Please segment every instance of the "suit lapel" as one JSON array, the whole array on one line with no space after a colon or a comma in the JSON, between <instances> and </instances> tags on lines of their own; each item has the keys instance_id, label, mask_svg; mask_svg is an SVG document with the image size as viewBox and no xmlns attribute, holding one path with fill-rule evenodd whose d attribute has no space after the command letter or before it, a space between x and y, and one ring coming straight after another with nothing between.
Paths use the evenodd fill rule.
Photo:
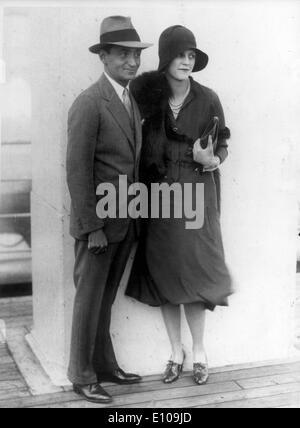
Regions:
<instances>
[{"instance_id":1,"label":"suit lapel","mask_svg":"<svg viewBox=\"0 0 300 428\"><path fill-rule=\"evenodd\" d=\"M135 134L135 146L136 162L138 159L141 151L142 143L142 135L141 118L140 114L139 109L136 102L133 97L134 96L130 96L131 100L134 118Z\"/></svg>"},{"instance_id":2,"label":"suit lapel","mask_svg":"<svg viewBox=\"0 0 300 428\"><path fill-rule=\"evenodd\" d=\"M100 79L99 83L100 87L101 94L107 101L106 107L113 117L128 139L130 143L131 148L135 151L135 140L133 131L130 124L130 120L127 112L124 106L110 83L104 74Z\"/></svg>"},{"instance_id":3,"label":"suit lapel","mask_svg":"<svg viewBox=\"0 0 300 428\"><path fill-rule=\"evenodd\" d=\"M116 93L111 100L107 105L107 107L110 112L116 121L127 137L129 141L131 144L132 148L135 148L134 136L133 131L130 124L130 120L127 112Z\"/></svg>"}]
</instances>

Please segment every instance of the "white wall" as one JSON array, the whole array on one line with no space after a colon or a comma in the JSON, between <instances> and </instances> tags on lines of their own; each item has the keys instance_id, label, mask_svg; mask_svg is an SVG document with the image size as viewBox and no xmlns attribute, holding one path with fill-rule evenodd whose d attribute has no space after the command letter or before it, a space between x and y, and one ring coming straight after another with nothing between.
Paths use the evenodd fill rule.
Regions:
<instances>
[{"instance_id":1,"label":"white wall","mask_svg":"<svg viewBox=\"0 0 300 428\"><path fill-rule=\"evenodd\" d=\"M2 136L2 118L3 98L3 84L5 80L5 70L4 63L2 58L3 48L3 8L0 7L0 145L2 141L1 134ZM1 158L2 160L1 151L1 145L0 147L0 181L1 179L1 174L2 176L1 167ZM1 186L0 188L0 195L1 193Z\"/></svg>"},{"instance_id":2,"label":"white wall","mask_svg":"<svg viewBox=\"0 0 300 428\"><path fill-rule=\"evenodd\" d=\"M3 41L2 36L3 38L3 10L0 6L0 97L2 94L2 84L4 80L3 71L4 73L3 66L2 57ZM0 99L0 143L1 145L1 140L2 120L2 96ZM1 179L1 147L0 149L0 181ZM1 189L0 187L0 191L1 193Z\"/></svg>"},{"instance_id":3,"label":"white wall","mask_svg":"<svg viewBox=\"0 0 300 428\"><path fill-rule=\"evenodd\" d=\"M296 199L295 182L297 152L296 148L300 135L299 124L300 52L299 42L300 5L296 2L247 2L168 1L119 2L99 2L99 7L43 8L31 10L34 45L33 111L36 154L34 172L34 214L35 219L34 240L35 314L35 329L40 331L37 337L44 337L42 348L47 352L48 340L45 333L56 330L61 345L55 349L55 336L51 341L52 354L68 349L68 339L73 289L71 274L72 270L72 241L67 236L66 214L69 206L69 198L65 183L64 169L67 111L76 95L99 77L101 68L98 58L89 53L88 47L98 41L100 21L108 15L121 14L130 16L143 40L156 43L154 47L143 53L141 71L153 69L157 66L157 43L160 33L170 25L181 23L194 30L200 47L210 55L209 66L194 78L216 90L221 99L232 135L230 143L230 155L223 168L223 229L227 257L235 282L237 292L231 299L229 308L218 309L208 316L206 343L211 366L284 357L288 356L292 333L291 320L295 273L296 245ZM160 372L169 356L169 347L159 310L146 307L123 296L124 283L114 306L112 331L120 363L127 369L147 373ZM46 252L40 251L47 235L49 263L45 261ZM184 344L190 349L190 337L184 326ZM51 304L61 305L59 310L55 306L56 319L50 310ZM62 338L56 327L62 323L65 327L61 330Z\"/></svg>"},{"instance_id":4,"label":"white wall","mask_svg":"<svg viewBox=\"0 0 300 428\"><path fill-rule=\"evenodd\" d=\"M0 84L4 82L5 75L3 67L3 61L2 57L3 51L3 9L4 8L0 7Z\"/></svg>"}]
</instances>

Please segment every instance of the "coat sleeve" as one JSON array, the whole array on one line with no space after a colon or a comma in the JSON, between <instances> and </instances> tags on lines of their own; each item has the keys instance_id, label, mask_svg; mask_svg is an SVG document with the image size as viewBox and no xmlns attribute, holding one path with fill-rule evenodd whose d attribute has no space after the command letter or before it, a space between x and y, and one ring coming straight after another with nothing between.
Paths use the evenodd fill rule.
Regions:
<instances>
[{"instance_id":1,"label":"coat sleeve","mask_svg":"<svg viewBox=\"0 0 300 428\"><path fill-rule=\"evenodd\" d=\"M103 228L104 224L102 220L97 216L96 211L97 200L94 179L94 163L95 151L99 130L99 114L96 103L92 98L86 95L80 95L70 109L68 117L68 135L67 158L66 166L67 172L67 182L69 190L71 196L72 206L75 216L79 222L83 234L88 234L96 230Z\"/></svg>"},{"instance_id":2,"label":"coat sleeve","mask_svg":"<svg viewBox=\"0 0 300 428\"><path fill-rule=\"evenodd\" d=\"M219 157L222 164L223 161L224 162L228 155L228 149L227 151L228 146L225 129L229 132L230 131L226 128L225 121L224 112L221 103L217 94L213 92L213 99L212 104L213 116L218 116L219 118L219 135L221 135L218 140L217 149L215 155Z\"/></svg>"}]
</instances>

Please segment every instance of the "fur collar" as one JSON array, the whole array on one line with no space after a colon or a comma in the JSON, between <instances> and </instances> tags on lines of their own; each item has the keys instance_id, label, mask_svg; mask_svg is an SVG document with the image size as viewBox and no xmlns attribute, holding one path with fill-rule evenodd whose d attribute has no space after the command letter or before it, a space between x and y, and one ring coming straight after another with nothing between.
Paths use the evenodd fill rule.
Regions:
<instances>
[{"instance_id":1,"label":"fur collar","mask_svg":"<svg viewBox=\"0 0 300 428\"><path fill-rule=\"evenodd\" d=\"M139 76L131 82L130 87L131 92L138 104L140 108L142 117L145 119L162 114L164 110L171 95L171 91L165 75L156 71L152 71L150 72L146 72Z\"/></svg>"},{"instance_id":2,"label":"fur collar","mask_svg":"<svg viewBox=\"0 0 300 428\"><path fill-rule=\"evenodd\" d=\"M141 112L142 118L146 120L150 119L152 123L152 127L157 129L162 126L162 122L165 118L165 114L169 99L171 95L171 90L164 74L157 71L152 71L150 72L146 72L139 76L131 82L130 87L131 92L138 104ZM219 132L218 137L228 139L230 138L230 130L226 126L224 129L220 129ZM186 141L185 137L180 140ZM176 139L175 135L171 136Z\"/></svg>"},{"instance_id":3,"label":"fur collar","mask_svg":"<svg viewBox=\"0 0 300 428\"><path fill-rule=\"evenodd\" d=\"M130 89L132 94L139 106L142 117L144 121L143 126L143 141L141 161L141 177L146 180L155 180L165 174L166 170L165 155L165 149L168 139L175 140L186 143L192 148L194 141L187 136L174 132L167 114L168 102L171 95L171 90L164 74L156 71L144 73L132 81L130 85ZM218 138L230 138L230 132L228 128L219 131Z\"/></svg>"}]
</instances>

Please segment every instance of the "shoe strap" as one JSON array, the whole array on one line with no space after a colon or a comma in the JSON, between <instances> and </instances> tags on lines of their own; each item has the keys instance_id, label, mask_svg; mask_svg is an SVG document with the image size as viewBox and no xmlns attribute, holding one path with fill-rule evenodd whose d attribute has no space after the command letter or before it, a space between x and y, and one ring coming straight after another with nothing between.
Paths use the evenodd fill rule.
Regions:
<instances>
[{"instance_id":1,"label":"shoe strap","mask_svg":"<svg viewBox=\"0 0 300 428\"><path fill-rule=\"evenodd\" d=\"M207 370L208 367L207 364L203 363L194 363L193 367L195 371L196 370L200 370L198 371L202 370L200 371L204 370Z\"/></svg>"}]
</instances>

